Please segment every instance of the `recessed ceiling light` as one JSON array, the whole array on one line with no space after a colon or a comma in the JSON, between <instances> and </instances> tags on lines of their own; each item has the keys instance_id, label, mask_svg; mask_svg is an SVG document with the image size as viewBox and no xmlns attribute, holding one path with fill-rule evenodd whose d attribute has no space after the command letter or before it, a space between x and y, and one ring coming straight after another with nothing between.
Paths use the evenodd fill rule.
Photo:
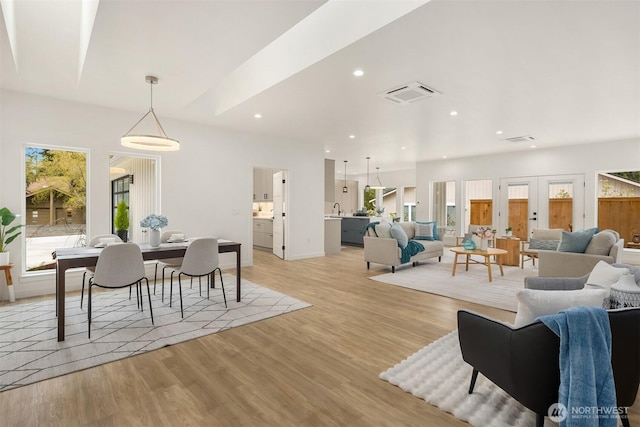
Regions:
<instances>
[{"instance_id":1,"label":"recessed ceiling light","mask_svg":"<svg viewBox=\"0 0 640 427\"><path fill-rule=\"evenodd\" d=\"M257 113L253 115L255 116L254 117L258 119L262 118L262 114L258 113Z\"/></svg>"},{"instance_id":2,"label":"recessed ceiling light","mask_svg":"<svg viewBox=\"0 0 640 427\"><path fill-rule=\"evenodd\" d=\"M503 133L503 131L501 130L499 130L495 133L498 135L504 134Z\"/></svg>"},{"instance_id":3,"label":"recessed ceiling light","mask_svg":"<svg viewBox=\"0 0 640 427\"><path fill-rule=\"evenodd\" d=\"M451 116L455 116L459 114L458 113L457 111L451 111L450 114Z\"/></svg>"},{"instance_id":4,"label":"recessed ceiling light","mask_svg":"<svg viewBox=\"0 0 640 427\"><path fill-rule=\"evenodd\" d=\"M446 159L447 157L447 155L442 156L443 159Z\"/></svg>"},{"instance_id":5,"label":"recessed ceiling light","mask_svg":"<svg viewBox=\"0 0 640 427\"><path fill-rule=\"evenodd\" d=\"M359 69L357 69L353 71L353 75L357 77L363 76L364 73L363 70Z\"/></svg>"},{"instance_id":6,"label":"recessed ceiling light","mask_svg":"<svg viewBox=\"0 0 640 427\"><path fill-rule=\"evenodd\" d=\"M324 152L329 153L330 153L330 150L327 150Z\"/></svg>"},{"instance_id":7,"label":"recessed ceiling light","mask_svg":"<svg viewBox=\"0 0 640 427\"><path fill-rule=\"evenodd\" d=\"M356 135L353 134L349 135L350 140L351 139L354 139L356 137L354 136Z\"/></svg>"},{"instance_id":8,"label":"recessed ceiling light","mask_svg":"<svg viewBox=\"0 0 640 427\"><path fill-rule=\"evenodd\" d=\"M407 148L403 146L403 147L400 148L403 150L405 150Z\"/></svg>"},{"instance_id":9,"label":"recessed ceiling light","mask_svg":"<svg viewBox=\"0 0 640 427\"><path fill-rule=\"evenodd\" d=\"M535 146L537 145L531 145L530 148L532 148L532 149L537 147Z\"/></svg>"}]
</instances>

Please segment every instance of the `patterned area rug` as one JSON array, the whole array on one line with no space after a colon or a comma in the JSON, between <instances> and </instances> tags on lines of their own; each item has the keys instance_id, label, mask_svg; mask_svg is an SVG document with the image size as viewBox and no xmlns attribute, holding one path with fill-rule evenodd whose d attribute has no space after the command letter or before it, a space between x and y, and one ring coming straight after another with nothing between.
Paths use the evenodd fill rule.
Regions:
<instances>
[{"instance_id":1,"label":"patterned area rug","mask_svg":"<svg viewBox=\"0 0 640 427\"><path fill-rule=\"evenodd\" d=\"M479 373L473 394L468 394L472 368L463 361L456 330L435 341L388 370L380 374L380 378L449 413L457 418L477 427L501 427L508 426L529 427L535 425L536 418L534 413L519 403ZM545 427L558 426L546 416Z\"/></svg>"},{"instance_id":2,"label":"patterned area rug","mask_svg":"<svg viewBox=\"0 0 640 427\"><path fill-rule=\"evenodd\" d=\"M392 285L399 286L461 300L485 305L513 312L517 312L516 292L524 287L524 278L528 276L537 276L537 269L529 265L523 269L513 266L503 266L504 276L501 277L498 265L492 265L493 282L489 282L486 266L470 264L469 270L465 272L465 264L458 263L456 276L452 276L453 259L445 253L441 263L436 259L421 263L414 267L409 264L396 269L396 273L389 273L370 277L370 279Z\"/></svg>"},{"instance_id":3,"label":"patterned area rug","mask_svg":"<svg viewBox=\"0 0 640 427\"><path fill-rule=\"evenodd\" d=\"M183 281L184 319L181 319L177 287L174 282L173 307L169 307L168 298L169 286L165 284L165 302L161 301L160 287L153 296L153 285L150 285L155 326L151 324L146 288L143 284L144 312L139 311L136 304L135 288L130 301L128 288L92 293L92 316L91 341L87 336L87 296L85 291L84 307L80 309L80 296L68 297L66 301L66 341L57 343L57 327L54 300L8 305L0 308L0 391L6 390L145 352L311 306L312 305L243 279L241 302L236 302L235 276L224 274L224 279L228 308L224 306L222 294L218 281L215 289L210 289L210 299L206 300L206 283L203 281L201 297L197 280L190 289L189 281Z\"/></svg>"}]
</instances>

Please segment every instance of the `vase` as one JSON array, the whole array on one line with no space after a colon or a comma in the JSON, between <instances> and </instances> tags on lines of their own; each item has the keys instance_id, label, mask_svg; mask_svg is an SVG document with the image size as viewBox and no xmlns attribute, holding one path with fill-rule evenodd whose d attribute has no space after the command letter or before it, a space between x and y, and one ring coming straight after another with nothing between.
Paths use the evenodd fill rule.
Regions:
<instances>
[{"instance_id":1,"label":"vase","mask_svg":"<svg viewBox=\"0 0 640 427\"><path fill-rule=\"evenodd\" d=\"M156 229L150 229L150 246L153 247L159 247L160 245L160 230Z\"/></svg>"},{"instance_id":2,"label":"vase","mask_svg":"<svg viewBox=\"0 0 640 427\"><path fill-rule=\"evenodd\" d=\"M483 251L487 251L488 249L488 240L490 239L481 239L480 241L480 245L479 250Z\"/></svg>"},{"instance_id":3,"label":"vase","mask_svg":"<svg viewBox=\"0 0 640 427\"><path fill-rule=\"evenodd\" d=\"M474 241L470 238L465 241L464 240L463 246L465 250L475 250L476 248Z\"/></svg>"}]
</instances>

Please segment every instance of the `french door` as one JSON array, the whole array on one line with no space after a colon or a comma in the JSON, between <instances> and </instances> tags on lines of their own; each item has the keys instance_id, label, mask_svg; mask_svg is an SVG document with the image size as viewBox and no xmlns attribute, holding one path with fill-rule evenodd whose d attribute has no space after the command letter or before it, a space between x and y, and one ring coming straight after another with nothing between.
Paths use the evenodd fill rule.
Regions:
<instances>
[{"instance_id":1,"label":"french door","mask_svg":"<svg viewBox=\"0 0 640 427\"><path fill-rule=\"evenodd\" d=\"M559 228L569 231L584 228L584 175L577 175L563 175L505 178L500 179L499 227L498 234L502 235L507 227L511 227L514 236L527 241L533 229L538 228Z\"/></svg>"}]
</instances>

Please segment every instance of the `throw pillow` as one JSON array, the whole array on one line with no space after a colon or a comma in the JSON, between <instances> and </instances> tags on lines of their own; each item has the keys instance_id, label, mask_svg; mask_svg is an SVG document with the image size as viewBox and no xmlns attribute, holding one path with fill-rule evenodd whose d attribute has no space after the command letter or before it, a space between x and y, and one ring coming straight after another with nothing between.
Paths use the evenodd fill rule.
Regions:
<instances>
[{"instance_id":1,"label":"throw pillow","mask_svg":"<svg viewBox=\"0 0 640 427\"><path fill-rule=\"evenodd\" d=\"M621 274L630 272L628 268L618 268L611 265L604 261L599 261L593 269L586 281L585 288L592 289L605 289L607 296L610 292L610 287L618 281Z\"/></svg>"},{"instance_id":2,"label":"throw pillow","mask_svg":"<svg viewBox=\"0 0 640 427\"><path fill-rule=\"evenodd\" d=\"M428 240L433 241L434 239L433 232L434 234L434 228L433 223L415 222L415 235L414 240Z\"/></svg>"},{"instance_id":3,"label":"throw pillow","mask_svg":"<svg viewBox=\"0 0 640 427\"><path fill-rule=\"evenodd\" d=\"M381 238L392 238L391 231L391 225L388 223L383 221L378 224L375 225L375 231L378 237Z\"/></svg>"},{"instance_id":4,"label":"throw pillow","mask_svg":"<svg viewBox=\"0 0 640 427\"><path fill-rule=\"evenodd\" d=\"M433 240L440 240L439 237L437 227L437 221L421 222L416 221L416 227L419 225L426 225L426 226L430 225L434 228L432 234Z\"/></svg>"},{"instance_id":5,"label":"throw pillow","mask_svg":"<svg viewBox=\"0 0 640 427\"><path fill-rule=\"evenodd\" d=\"M529 249L546 250L550 250L554 251L558 249L558 246L560 242L559 240L550 240L530 238Z\"/></svg>"},{"instance_id":6,"label":"throw pillow","mask_svg":"<svg viewBox=\"0 0 640 427\"><path fill-rule=\"evenodd\" d=\"M611 231L605 230L596 234L592 237L585 251L586 254L590 254L608 256L611 250L611 247L615 244L617 240L615 235Z\"/></svg>"},{"instance_id":7,"label":"throw pillow","mask_svg":"<svg viewBox=\"0 0 640 427\"><path fill-rule=\"evenodd\" d=\"M390 232L392 237L396 239L398 241L398 245L403 249L407 247L408 243L408 237L404 230L400 225L399 223L393 223L395 224L391 225Z\"/></svg>"},{"instance_id":8,"label":"throw pillow","mask_svg":"<svg viewBox=\"0 0 640 427\"><path fill-rule=\"evenodd\" d=\"M606 294L604 289L557 290L521 289L516 295L518 302L518 309L515 320L514 325L517 328L533 323L538 317L546 315L555 314L562 310L577 306L593 306L602 307Z\"/></svg>"},{"instance_id":9,"label":"throw pillow","mask_svg":"<svg viewBox=\"0 0 640 427\"><path fill-rule=\"evenodd\" d=\"M595 233L597 229L593 227L592 229L582 230L574 232L570 232L562 231L562 238L559 246L557 251L564 252L584 253L592 237Z\"/></svg>"}]
</instances>

